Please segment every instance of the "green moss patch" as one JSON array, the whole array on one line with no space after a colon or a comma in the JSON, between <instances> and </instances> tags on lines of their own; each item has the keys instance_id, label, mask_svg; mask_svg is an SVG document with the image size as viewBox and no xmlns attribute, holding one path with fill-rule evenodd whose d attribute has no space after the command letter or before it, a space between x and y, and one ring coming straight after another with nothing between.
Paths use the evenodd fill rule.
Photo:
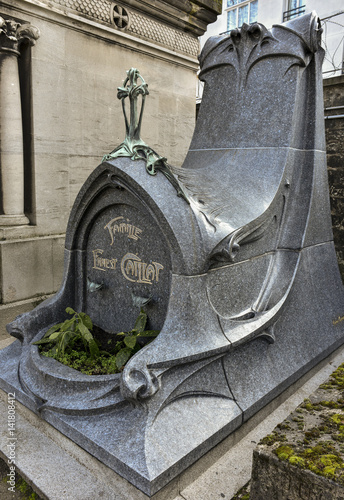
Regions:
<instances>
[{"instance_id":1,"label":"green moss patch","mask_svg":"<svg viewBox=\"0 0 344 500\"><path fill-rule=\"evenodd\" d=\"M250 482L248 482L233 496L231 500L249 500L250 498Z\"/></svg>"},{"instance_id":2,"label":"green moss patch","mask_svg":"<svg viewBox=\"0 0 344 500\"><path fill-rule=\"evenodd\" d=\"M306 469L344 485L344 364L335 370L327 382L323 384L293 412L289 416L285 421L279 424L272 433L261 440L259 446L268 446L279 459L299 468Z\"/></svg>"}]
</instances>

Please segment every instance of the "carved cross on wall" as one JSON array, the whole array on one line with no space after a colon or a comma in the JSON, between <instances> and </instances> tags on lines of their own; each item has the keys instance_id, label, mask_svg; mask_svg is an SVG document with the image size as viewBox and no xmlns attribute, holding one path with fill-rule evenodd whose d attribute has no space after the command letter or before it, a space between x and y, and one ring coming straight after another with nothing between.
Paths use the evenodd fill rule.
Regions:
<instances>
[{"instance_id":1,"label":"carved cross on wall","mask_svg":"<svg viewBox=\"0 0 344 500\"><path fill-rule=\"evenodd\" d=\"M117 28L123 29L127 27L129 23L129 16L127 10L122 7L118 5L115 5L113 9L113 16L114 24L115 24Z\"/></svg>"}]
</instances>

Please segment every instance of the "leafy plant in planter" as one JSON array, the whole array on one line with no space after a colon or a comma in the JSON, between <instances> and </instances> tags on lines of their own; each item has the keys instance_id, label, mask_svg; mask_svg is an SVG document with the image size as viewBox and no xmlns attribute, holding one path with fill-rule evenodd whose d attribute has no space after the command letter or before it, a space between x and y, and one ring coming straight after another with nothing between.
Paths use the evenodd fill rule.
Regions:
<instances>
[{"instance_id":1,"label":"leafy plant in planter","mask_svg":"<svg viewBox=\"0 0 344 500\"><path fill-rule=\"evenodd\" d=\"M95 339L92 333L93 325L91 318L83 312L78 313L69 307L65 311L73 317L53 326L47 331L42 339L33 343L39 346L40 353L45 356L53 358L60 362L87 374L111 374L120 372L126 363L134 354L158 335L159 331L153 330L145 330L147 319L146 313L141 309L133 329L128 332L120 332L114 335L108 342L109 350L101 350L99 341Z\"/></svg>"}]
</instances>

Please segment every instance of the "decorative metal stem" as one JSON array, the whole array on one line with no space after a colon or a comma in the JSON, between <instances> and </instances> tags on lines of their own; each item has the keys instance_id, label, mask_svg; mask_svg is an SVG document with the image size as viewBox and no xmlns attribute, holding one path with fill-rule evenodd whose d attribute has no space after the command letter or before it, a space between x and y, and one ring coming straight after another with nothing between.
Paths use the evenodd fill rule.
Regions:
<instances>
[{"instance_id":1,"label":"decorative metal stem","mask_svg":"<svg viewBox=\"0 0 344 500\"><path fill-rule=\"evenodd\" d=\"M111 153L104 156L102 161L106 161L111 160L117 157L131 157L132 160L142 159L146 161L146 171L151 175L155 175L160 170L177 191L177 195L184 198L187 203L190 203L182 187L177 179L174 175L171 168L168 164L166 158L162 157L146 144L140 137L141 127L145 101L146 96L149 95L148 85L140 74L138 69L132 67L127 73L127 77L124 82L123 87L118 87L117 98L122 100L122 106L126 130L126 136L124 142L114 149ZM125 107L125 98L129 97L130 107L130 122L128 119ZM138 114L138 98L141 94L142 100L140 112ZM138 85L138 79L142 81Z\"/></svg>"}]
</instances>

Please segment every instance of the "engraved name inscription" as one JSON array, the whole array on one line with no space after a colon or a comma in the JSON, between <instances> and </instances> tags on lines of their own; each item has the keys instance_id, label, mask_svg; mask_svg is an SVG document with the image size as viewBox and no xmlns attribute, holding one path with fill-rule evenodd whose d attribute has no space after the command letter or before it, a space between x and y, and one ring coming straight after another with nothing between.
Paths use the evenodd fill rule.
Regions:
<instances>
[{"instance_id":1,"label":"engraved name inscription","mask_svg":"<svg viewBox=\"0 0 344 500\"><path fill-rule=\"evenodd\" d=\"M159 263L154 261L149 264L142 262L140 258L136 255L132 253L128 253L122 258L121 265L121 271L125 279L129 281L134 282L148 284L152 284L153 281L158 282L159 280L159 274L160 270L165 269L163 265Z\"/></svg>"},{"instance_id":2,"label":"engraved name inscription","mask_svg":"<svg viewBox=\"0 0 344 500\"><path fill-rule=\"evenodd\" d=\"M101 257L104 251L101 249L97 249L92 251L93 255L93 269L101 270L102 271L106 271L106 269L116 269L117 258L109 259Z\"/></svg>"},{"instance_id":3,"label":"engraved name inscription","mask_svg":"<svg viewBox=\"0 0 344 500\"><path fill-rule=\"evenodd\" d=\"M117 281L117 277L122 275L127 280L134 283L147 284L151 285L159 282L159 277L161 272L165 267L158 262L154 261L150 258L148 262L144 262L136 253L125 251L120 255L117 254L119 247L115 252L116 258L109 252L100 248L92 249L92 268L104 272L115 273ZM111 239L110 245L113 245L117 236L122 234L135 241L140 240L143 229L131 223L129 219L123 216L119 216L110 220L103 228L109 232Z\"/></svg>"},{"instance_id":4,"label":"engraved name inscription","mask_svg":"<svg viewBox=\"0 0 344 500\"><path fill-rule=\"evenodd\" d=\"M121 234L127 234L128 238L130 238L137 241L140 237L143 230L136 226L131 224L128 218L125 222L123 215L115 218L111 220L105 225L104 229L108 229L111 239L111 245L113 245L116 233Z\"/></svg>"}]
</instances>

